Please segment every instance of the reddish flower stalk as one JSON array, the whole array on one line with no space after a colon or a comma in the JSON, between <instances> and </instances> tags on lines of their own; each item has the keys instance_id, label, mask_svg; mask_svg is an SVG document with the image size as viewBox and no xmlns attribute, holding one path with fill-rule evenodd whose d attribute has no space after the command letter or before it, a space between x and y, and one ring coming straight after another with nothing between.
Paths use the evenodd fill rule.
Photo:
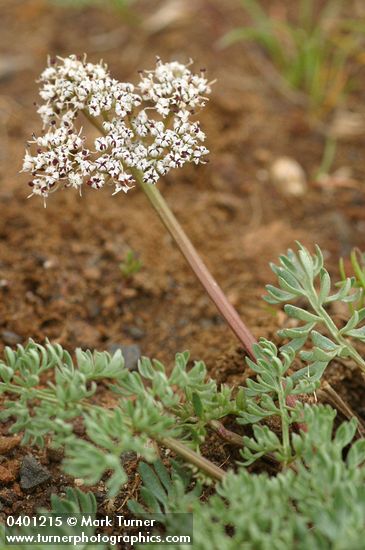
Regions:
<instances>
[{"instance_id":1,"label":"reddish flower stalk","mask_svg":"<svg viewBox=\"0 0 365 550\"><path fill-rule=\"evenodd\" d=\"M169 232L201 284L227 323L244 347L250 357L254 360L253 346L256 342L255 338L239 316L236 310L231 304L207 268L172 212L156 186L143 183L142 178L136 174L135 177L153 207Z\"/></svg>"}]
</instances>

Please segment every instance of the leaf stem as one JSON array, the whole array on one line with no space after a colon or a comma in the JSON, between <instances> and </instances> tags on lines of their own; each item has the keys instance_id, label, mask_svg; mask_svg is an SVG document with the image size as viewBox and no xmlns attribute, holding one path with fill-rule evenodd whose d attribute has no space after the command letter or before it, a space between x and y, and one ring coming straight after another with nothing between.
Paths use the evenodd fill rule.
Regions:
<instances>
[{"instance_id":1,"label":"leaf stem","mask_svg":"<svg viewBox=\"0 0 365 550\"><path fill-rule=\"evenodd\" d=\"M342 336L339 332L339 330L334 322L323 306L319 304L317 295L313 286L312 292L312 296L309 300L312 307L317 314L322 320L325 325L332 336L338 343L346 348L349 357L350 357L359 365L363 372L365 372L365 361L348 340Z\"/></svg>"},{"instance_id":2,"label":"leaf stem","mask_svg":"<svg viewBox=\"0 0 365 550\"><path fill-rule=\"evenodd\" d=\"M227 429L222 423L216 420L210 420L208 425L221 439L232 445L242 448L244 447L244 438L240 435ZM274 453L268 452L261 458L275 465L279 463L278 459L275 457ZM292 463L289 467L294 468Z\"/></svg>"},{"instance_id":3,"label":"leaf stem","mask_svg":"<svg viewBox=\"0 0 365 550\"><path fill-rule=\"evenodd\" d=\"M208 425L220 438L229 443L240 447L244 447L244 440L242 436L236 433L229 430L220 422L216 420L212 420L208 422Z\"/></svg>"},{"instance_id":4,"label":"leaf stem","mask_svg":"<svg viewBox=\"0 0 365 550\"><path fill-rule=\"evenodd\" d=\"M285 398L285 392L281 381L280 383L280 388L278 392L278 397L279 405L281 413L282 436L282 440L283 448L285 459L285 463L289 462L291 455L291 451L289 433L289 422L287 410L287 404Z\"/></svg>"},{"instance_id":5,"label":"leaf stem","mask_svg":"<svg viewBox=\"0 0 365 550\"><path fill-rule=\"evenodd\" d=\"M221 482L225 476L225 472L220 468L213 463L187 447L182 443L172 438L167 437L159 439L159 442L168 448L172 450L189 462L197 467L204 472L210 477Z\"/></svg>"}]
</instances>

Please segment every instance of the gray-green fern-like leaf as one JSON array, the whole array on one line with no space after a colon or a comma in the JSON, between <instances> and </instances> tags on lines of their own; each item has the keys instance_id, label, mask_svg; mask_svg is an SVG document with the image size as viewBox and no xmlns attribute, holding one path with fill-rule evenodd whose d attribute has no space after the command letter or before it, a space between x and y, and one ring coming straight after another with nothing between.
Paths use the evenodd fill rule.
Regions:
<instances>
[{"instance_id":1,"label":"gray-green fern-like leaf","mask_svg":"<svg viewBox=\"0 0 365 550\"><path fill-rule=\"evenodd\" d=\"M67 488L64 498L54 494L51 497L51 509L47 510L43 508L38 510L38 514L42 515L47 514L53 514L56 516L72 516L76 514L82 514L95 516L97 512L97 503L95 497L91 492L85 493L78 489L71 488ZM48 534L51 534L56 537L70 537L70 543L76 533L75 528L68 526L66 521L62 521L62 526L53 526ZM15 550L29 550L30 547L35 550L54 550L55 544L39 544L35 543L29 544L16 544L12 543L9 547ZM23 527L11 530L11 535L36 536L40 533L40 527ZM96 545L83 543L80 541L77 546L78 550L107 550L107 546L103 544ZM0 542L3 548L8 547L5 538L5 527L0 523ZM95 528L86 526L82 528L83 532L88 538L95 534ZM58 545L57 548L70 548L71 544L67 545Z\"/></svg>"},{"instance_id":2,"label":"gray-green fern-like leaf","mask_svg":"<svg viewBox=\"0 0 365 550\"><path fill-rule=\"evenodd\" d=\"M271 304L286 303L284 309L289 317L301 323L298 327L285 328L278 332L281 337L290 340L284 347L299 350L311 339L315 348L310 352L301 352L301 358L309 363L308 370L319 378L330 361L336 357L353 358L365 373L365 361L353 346L352 340L365 341L365 326L359 326L365 319L365 309L355 310L346 324L341 328L336 325L327 310L327 306L336 301L348 302L356 302L359 297L354 278L347 278L339 284L339 290L331 294L331 278L324 266L323 255L320 249L317 245L315 255L311 255L307 249L299 243L297 254L290 249L287 254L279 257L280 265L271 265L273 271L277 277L280 289L268 284L266 300ZM299 297L307 302L307 308L294 306L285 302L297 300ZM321 334L323 330L327 333L327 337Z\"/></svg>"},{"instance_id":3,"label":"gray-green fern-like leaf","mask_svg":"<svg viewBox=\"0 0 365 550\"><path fill-rule=\"evenodd\" d=\"M342 423L334 434L335 411L329 406L307 406L300 411L301 420L307 424L308 430L295 435L295 445L301 458L295 462L295 469L287 469L275 476L251 474L241 466L237 473L229 472L217 489L217 493L207 499L182 502L181 511L193 509L194 517L194 550L236 550L241 547L250 550L269 548L275 550L290 549L309 550L313 549L330 550L334 548L342 550L363 548L363 528L365 521L365 440L353 441L356 429L356 421ZM184 546L176 544L173 548L182 550ZM345 449L349 444L351 448L346 457Z\"/></svg>"}]
</instances>

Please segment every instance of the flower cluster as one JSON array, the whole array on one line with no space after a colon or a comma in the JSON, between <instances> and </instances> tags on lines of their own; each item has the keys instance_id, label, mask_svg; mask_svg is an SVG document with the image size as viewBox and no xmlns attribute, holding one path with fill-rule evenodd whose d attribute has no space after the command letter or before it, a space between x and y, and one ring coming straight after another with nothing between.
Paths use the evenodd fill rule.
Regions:
<instances>
[{"instance_id":1,"label":"flower cluster","mask_svg":"<svg viewBox=\"0 0 365 550\"><path fill-rule=\"evenodd\" d=\"M146 71L142 74L140 82L138 86L144 100L149 100L155 104L157 111L164 117L175 110L187 109L189 110L204 106L206 100L205 96L210 90L203 70L201 75L192 74L188 67L177 62L173 62L164 64L159 59L155 71Z\"/></svg>"},{"instance_id":2,"label":"flower cluster","mask_svg":"<svg viewBox=\"0 0 365 550\"><path fill-rule=\"evenodd\" d=\"M93 64L73 56L49 61L49 65L42 74L40 95L45 102L38 110L45 127L45 135L34 138L28 145L36 144L36 155L27 150L22 170L32 173L32 193L45 197L62 183L66 186L81 188L83 183L97 189L108 183L113 183L116 193L122 190L127 192L138 178L149 184L154 184L172 168L182 167L187 162L202 163L208 151L203 144L205 136L198 122L190 120L197 108L204 107L210 87L203 70L200 75L191 73L188 66L175 62L163 63L159 59L154 70L141 72L139 84L122 83L111 77L105 63ZM82 135L82 128L77 129L77 117L81 113L97 127L100 134L88 149L85 144L87 138Z\"/></svg>"},{"instance_id":3,"label":"flower cluster","mask_svg":"<svg viewBox=\"0 0 365 550\"><path fill-rule=\"evenodd\" d=\"M106 65L102 63L94 64L86 62L86 58L81 60L73 56L63 59L49 60L49 65L41 75L40 81L43 85L40 91L40 96L46 102L37 110L46 126L57 118L68 121L75 118L79 111L85 110L91 117L97 117L114 109L116 114L123 117L141 103L140 95L134 93L134 85L127 83L121 83L110 77Z\"/></svg>"}]
</instances>

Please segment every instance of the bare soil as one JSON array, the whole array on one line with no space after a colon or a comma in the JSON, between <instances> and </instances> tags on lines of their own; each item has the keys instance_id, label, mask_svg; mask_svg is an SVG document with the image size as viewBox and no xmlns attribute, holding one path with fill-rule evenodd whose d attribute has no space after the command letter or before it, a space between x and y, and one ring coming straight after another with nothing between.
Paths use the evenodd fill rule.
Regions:
<instances>
[{"instance_id":1,"label":"bare soil","mask_svg":"<svg viewBox=\"0 0 365 550\"><path fill-rule=\"evenodd\" d=\"M212 306L144 197L136 190L125 196L112 197L109 191L86 190L82 198L68 190L52 195L45 208L38 198L28 199L27 177L20 173L25 141L41 127L32 102L39 100L35 80L43 68L47 55L88 54L92 62L103 58L118 79L134 81L137 70L153 66L157 54L164 59L195 60L198 67L205 66L212 79L217 79L209 105L201 115L211 153L209 165L176 171L158 185L199 252L255 336L274 337L276 330L286 322L285 315L270 308L261 300L265 284L275 281L268 264L298 240L312 249L315 242L323 248L331 275L338 276L338 257L347 256L353 246L363 246L365 190L364 133L340 142L333 170L347 175L340 180L333 178L321 186L313 176L321 161L324 137L309 121L305 110L293 104L274 90L269 79L264 79L241 43L224 50L218 47L219 38L245 18L234 0L199 0L186 4L176 21L157 29L153 17L164 2L138 2L135 11L140 18L126 19L108 7L72 9L47 0L1 0L0 109L0 347L48 338L71 350L78 346L103 350L117 344L138 344L143 354L172 364L175 353L189 348L192 360L202 358L217 381L241 384L245 376L244 352ZM43 505L48 506L51 492L61 493L75 481L64 477L59 468L60 457L46 450L23 449L15 441L13 449L4 449L0 466L0 501L3 513L30 512ZM284 155L295 158L308 174L308 193L296 199L280 193L267 176L271 161ZM331 384L365 419L363 382L350 365L334 365L329 372ZM51 481L29 493L20 489L19 470L23 455L33 453L51 473ZM131 483L115 501L106 500L103 482L94 489L102 511L125 510L126 497L137 492L136 461L132 456L126 464ZM205 447L206 455L218 464L228 466L236 458L235 451L212 436ZM144 269L128 282L123 279L119 266L129 248L139 253ZM359 84L349 100L350 108L364 116L364 77L359 74ZM2 437L8 437L9 423L0 425ZM335 311L339 321L345 312Z\"/></svg>"}]
</instances>

